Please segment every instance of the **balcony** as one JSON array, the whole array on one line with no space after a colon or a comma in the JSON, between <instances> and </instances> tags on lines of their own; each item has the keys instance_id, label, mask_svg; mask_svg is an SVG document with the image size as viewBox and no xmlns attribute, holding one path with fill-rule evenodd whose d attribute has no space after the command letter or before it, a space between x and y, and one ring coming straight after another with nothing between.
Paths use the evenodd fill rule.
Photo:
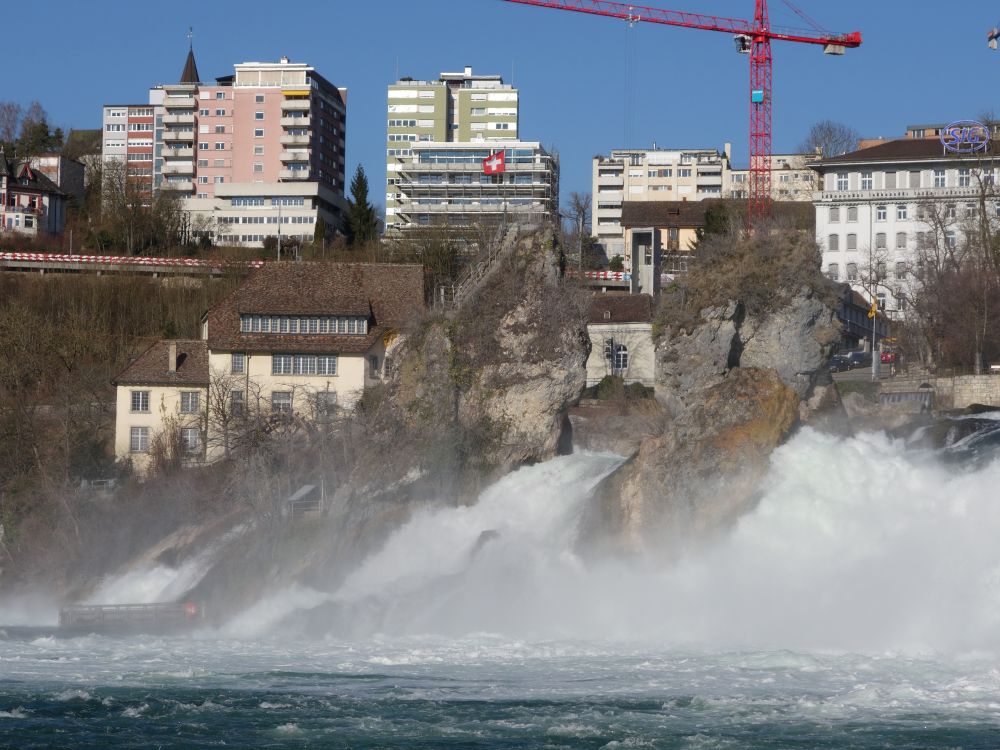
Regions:
<instances>
[{"instance_id":1,"label":"balcony","mask_svg":"<svg viewBox=\"0 0 1000 750\"><path fill-rule=\"evenodd\" d=\"M285 150L280 155L280 160L283 162L308 162L310 157L309 152L300 150L298 151L289 151Z\"/></svg>"},{"instance_id":2,"label":"balcony","mask_svg":"<svg viewBox=\"0 0 1000 750\"><path fill-rule=\"evenodd\" d=\"M176 159L181 158L190 159L194 157L194 149L187 147L176 147L172 148L163 148L161 154L166 159Z\"/></svg>"},{"instance_id":3,"label":"balcony","mask_svg":"<svg viewBox=\"0 0 1000 750\"><path fill-rule=\"evenodd\" d=\"M179 130L175 131L164 131L162 137L164 142L193 142L195 139L194 131L188 130Z\"/></svg>"},{"instance_id":4,"label":"balcony","mask_svg":"<svg viewBox=\"0 0 1000 750\"><path fill-rule=\"evenodd\" d=\"M176 97L168 97L164 97L163 106L168 109L194 109L196 102L194 96Z\"/></svg>"},{"instance_id":5,"label":"balcony","mask_svg":"<svg viewBox=\"0 0 1000 750\"><path fill-rule=\"evenodd\" d=\"M878 202L905 202L921 199L939 200L944 199L966 199L973 200L978 198L981 192L979 187L964 187L930 188L901 188L895 189L826 191L814 193L813 200L828 202L835 201L839 202L846 201L863 203Z\"/></svg>"},{"instance_id":6,"label":"balcony","mask_svg":"<svg viewBox=\"0 0 1000 750\"><path fill-rule=\"evenodd\" d=\"M284 180L291 180L295 181L302 180L306 180L310 179L311 172L307 169L281 169L279 172L279 179Z\"/></svg>"},{"instance_id":7,"label":"balcony","mask_svg":"<svg viewBox=\"0 0 1000 750\"><path fill-rule=\"evenodd\" d=\"M186 180L182 181L165 181L161 183L160 189L165 191L188 192L192 192L194 189L194 183L190 180Z\"/></svg>"},{"instance_id":8,"label":"balcony","mask_svg":"<svg viewBox=\"0 0 1000 750\"><path fill-rule=\"evenodd\" d=\"M311 118L308 116L303 116L299 117L280 117L280 125L283 127L289 127L306 128L310 127Z\"/></svg>"},{"instance_id":9,"label":"balcony","mask_svg":"<svg viewBox=\"0 0 1000 750\"><path fill-rule=\"evenodd\" d=\"M189 125L193 126L195 122L195 117L193 113L185 113L181 114L174 114L164 115L162 119L164 125Z\"/></svg>"},{"instance_id":10,"label":"balcony","mask_svg":"<svg viewBox=\"0 0 1000 750\"><path fill-rule=\"evenodd\" d=\"M195 170L193 164L189 162L185 164L167 164L163 166L162 171L163 175L193 175Z\"/></svg>"},{"instance_id":11,"label":"balcony","mask_svg":"<svg viewBox=\"0 0 1000 750\"><path fill-rule=\"evenodd\" d=\"M306 146L310 145L311 135L297 135L285 134L280 136L280 143L285 146Z\"/></svg>"},{"instance_id":12,"label":"balcony","mask_svg":"<svg viewBox=\"0 0 1000 750\"><path fill-rule=\"evenodd\" d=\"M311 100L307 98L305 99L286 99L282 102L281 107L283 111L309 111L311 107Z\"/></svg>"}]
</instances>

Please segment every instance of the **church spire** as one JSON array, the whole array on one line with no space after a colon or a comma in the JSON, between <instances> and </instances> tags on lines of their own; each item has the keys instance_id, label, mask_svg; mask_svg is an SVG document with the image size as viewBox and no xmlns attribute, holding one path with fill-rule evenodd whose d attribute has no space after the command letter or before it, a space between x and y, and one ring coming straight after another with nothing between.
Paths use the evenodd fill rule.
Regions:
<instances>
[{"instance_id":1,"label":"church spire","mask_svg":"<svg viewBox=\"0 0 1000 750\"><path fill-rule=\"evenodd\" d=\"M184 84L195 84L200 83L200 79L195 60L193 49L193 28L189 27L188 37L189 39L189 50L179 83Z\"/></svg>"}]
</instances>

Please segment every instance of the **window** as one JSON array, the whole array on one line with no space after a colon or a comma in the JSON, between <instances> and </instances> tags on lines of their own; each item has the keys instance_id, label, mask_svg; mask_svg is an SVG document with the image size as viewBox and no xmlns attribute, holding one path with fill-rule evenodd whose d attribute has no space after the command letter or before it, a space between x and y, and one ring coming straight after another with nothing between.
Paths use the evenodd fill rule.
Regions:
<instances>
[{"instance_id":1,"label":"window","mask_svg":"<svg viewBox=\"0 0 1000 750\"><path fill-rule=\"evenodd\" d=\"M691 177L692 171L690 168L678 168L678 178L687 178ZM627 353L626 356L627 358Z\"/></svg>"},{"instance_id":2,"label":"window","mask_svg":"<svg viewBox=\"0 0 1000 750\"><path fill-rule=\"evenodd\" d=\"M288 391L271 392L271 402L272 412L279 414L292 414L292 393Z\"/></svg>"},{"instance_id":3,"label":"window","mask_svg":"<svg viewBox=\"0 0 1000 750\"><path fill-rule=\"evenodd\" d=\"M207 142L199 142L198 145L198 149L201 150L208 150L209 148L209 143Z\"/></svg>"},{"instance_id":4,"label":"window","mask_svg":"<svg viewBox=\"0 0 1000 750\"><path fill-rule=\"evenodd\" d=\"M836 187L837 191L847 191L849 182L848 181L848 174L845 172L841 172L836 174Z\"/></svg>"},{"instance_id":5,"label":"window","mask_svg":"<svg viewBox=\"0 0 1000 750\"><path fill-rule=\"evenodd\" d=\"M908 274L908 270L906 262L897 262L895 266L895 273L896 279L901 280L905 280Z\"/></svg>"},{"instance_id":6,"label":"window","mask_svg":"<svg viewBox=\"0 0 1000 750\"><path fill-rule=\"evenodd\" d=\"M887 249L887 237L886 233L876 233L876 249L882 250Z\"/></svg>"},{"instance_id":7,"label":"window","mask_svg":"<svg viewBox=\"0 0 1000 750\"><path fill-rule=\"evenodd\" d=\"M909 172L909 187L912 189L921 188L921 172L916 170Z\"/></svg>"},{"instance_id":8,"label":"window","mask_svg":"<svg viewBox=\"0 0 1000 750\"><path fill-rule=\"evenodd\" d=\"M219 168L225 167L225 159L214 159L213 162L214 167Z\"/></svg>"},{"instance_id":9,"label":"window","mask_svg":"<svg viewBox=\"0 0 1000 750\"><path fill-rule=\"evenodd\" d=\"M876 279L879 281L884 281L887 277L887 265L885 261L879 261L876 265Z\"/></svg>"},{"instance_id":10,"label":"window","mask_svg":"<svg viewBox=\"0 0 1000 750\"><path fill-rule=\"evenodd\" d=\"M379 357L376 355L370 355L368 359L369 361L369 367L370 377L374 379L380 378L381 374L379 364Z\"/></svg>"},{"instance_id":11,"label":"window","mask_svg":"<svg viewBox=\"0 0 1000 750\"><path fill-rule=\"evenodd\" d=\"M255 103L262 103L266 100L264 94L256 94L255 97Z\"/></svg>"},{"instance_id":12,"label":"window","mask_svg":"<svg viewBox=\"0 0 1000 750\"><path fill-rule=\"evenodd\" d=\"M879 310L885 310L887 302L886 293L879 290L876 295Z\"/></svg>"},{"instance_id":13,"label":"window","mask_svg":"<svg viewBox=\"0 0 1000 750\"><path fill-rule=\"evenodd\" d=\"M856 263L848 263L846 269L847 267L847 281L857 281L858 277L858 267Z\"/></svg>"},{"instance_id":14,"label":"window","mask_svg":"<svg viewBox=\"0 0 1000 750\"><path fill-rule=\"evenodd\" d=\"M149 451L149 427L131 427L130 432L130 452L137 453L144 453Z\"/></svg>"},{"instance_id":15,"label":"window","mask_svg":"<svg viewBox=\"0 0 1000 750\"><path fill-rule=\"evenodd\" d=\"M847 208L847 222L857 222L858 218L858 209L855 205Z\"/></svg>"},{"instance_id":16,"label":"window","mask_svg":"<svg viewBox=\"0 0 1000 750\"><path fill-rule=\"evenodd\" d=\"M839 264L835 263L828 264L827 277L835 281L839 280Z\"/></svg>"},{"instance_id":17,"label":"window","mask_svg":"<svg viewBox=\"0 0 1000 750\"><path fill-rule=\"evenodd\" d=\"M206 117L210 115L210 110L206 108L207 109L199 109L199 116Z\"/></svg>"},{"instance_id":18,"label":"window","mask_svg":"<svg viewBox=\"0 0 1000 750\"><path fill-rule=\"evenodd\" d=\"M261 121L265 120L264 119L264 112L262 111L256 111L254 114L254 120Z\"/></svg>"},{"instance_id":19,"label":"window","mask_svg":"<svg viewBox=\"0 0 1000 750\"><path fill-rule=\"evenodd\" d=\"M215 142L214 146L215 150L225 150L226 146L226 142Z\"/></svg>"},{"instance_id":20,"label":"window","mask_svg":"<svg viewBox=\"0 0 1000 750\"><path fill-rule=\"evenodd\" d=\"M225 93L220 91L221 92L216 92L215 96L216 100L221 100L225 99Z\"/></svg>"},{"instance_id":21,"label":"window","mask_svg":"<svg viewBox=\"0 0 1000 750\"><path fill-rule=\"evenodd\" d=\"M906 232L898 232L896 235L896 249L905 249L907 245L907 236Z\"/></svg>"},{"instance_id":22,"label":"window","mask_svg":"<svg viewBox=\"0 0 1000 750\"><path fill-rule=\"evenodd\" d=\"M197 166L200 168L207 168L208 166L208 160L206 159L199 159L197 162Z\"/></svg>"},{"instance_id":23,"label":"window","mask_svg":"<svg viewBox=\"0 0 1000 750\"><path fill-rule=\"evenodd\" d=\"M253 155L263 155L264 153L264 147L262 146L254 146L253 149Z\"/></svg>"},{"instance_id":24,"label":"window","mask_svg":"<svg viewBox=\"0 0 1000 750\"><path fill-rule=\"evenodd\" d=\"M883 205L876 206L876 221L882 222L887 220L887 207Z\"/></svg>"},{"instance_id":25,"label":"window","mask_svg":"<svg viewBox=\"0 0 1000 750\"><path fill-rule=\"evenodd\" d=\"M337 398L337 393L334 391L322 391L315 394L316 416L321 417L331 416L336 412Z\"/></svg>"},{"instance_id":26,"label":"window","mask_svg":"<svg viewBox=\"0 0 1000 750\"><path fill-rule=\"evenodd\" d=\"M214 132L217 134L225 134L226 130L226 129L225 125L216 125L214 128Z\"/></svg>"},{"instance_id":27,"label":"window","mask_svg":"<svg viewBox=\"0 0 1000 750\"><path fill-rule=\"evenodd\" d=\"M180 395L180 411L183 413L197 413L199 409L199 392L182 392Z\"/></svg>"},{"instance_id":28,"label":"window","mask_svg":"<svg viewBox=\"0 0 1000 750\"><path fill-rule=\"evenodd\" d=\"M264 129L262 128L258 128L254 130L254 137L257 138L263 138L264 136Z\"/></svg>"},{"instance_id":29,"label":"window","mask_svg":"<svg viewBox=\"0 0 1000 750\"><path fill-rule=\"evenodd\" d=\"M942 188L946 187L946 174L944 169L935 169L933 173L933 186L936 188Z\"/></svg>"},{"instance_id":30,"label":"window","mask_svg":"<svg viewBox=\"0 0 1000 750\"><path fill-rule=\"evenodd\" d=\"M847 235L846 249L850 251L857 249L857 235L852 233Z\"/></svg>"},{"instance_id":31,"label":"window","mask_svg":"<svg viewBox=\"0 0 1000 750\"><path fill-rule=\"evenodd\" d=\"M828 238L828 248L829 252L835 252L839 251L839 235L834 234L830 234Z\"/></svg>"},{"instance_id":32,"label":"window","mask_svg":"<svg viewBox=\"0 0 1000 750\"><path fill-rule=\"evenodd\" d=\"M243 390L232 390L230 394L230 412L232 416L243 416L245 413L245 396Z\"/></svg>"},{"instance_id":33,"label":"window","mask_svg":"<svg viewBox=\"0 0 1000 750\"><path fill-rule=\"evenodd\" d=\"M181 429L181 440L184 453L190 455L199 453L201 450L201 437L199 428L195 427L186 427Z\"/></svg>"},{"instance_id":34,"label":"window","mask_svg":"<svg viewBox=\"0 0 1000 750\"><path fill-rule=\"evenodd\" d=\"M628 366L628 347L623 344L619 344L614 347L613 369L617 372L621 372L627 370Z\"/></svg>"},{"instance_id":35,"label":"window","mask_svg":"<svg viewBox=\"0 0 1000 750\"><path fill-rule=\"evenodd\" d=\"M885 189L895 189L897 186L897 173L893 171L888 171L890 172L885 172Z\"/></svg>"},{"instance_id":36,"label":"window","mask_svg":"<svg viewBox=\"0 0 1000 750\"><path fill-rule=\"evenodd\" d=\"M902 204L896 206L896 220L906 220L908 217L908 208L906 204Z\"/></svg>"},{"instance_id":37,"label":"window","mask_svg":"<svg viewBox=\"0 0 1000 750\"><path fill-rule=\"evenodd\" d=\"M969 187L971 183L971 170L968 168L960 168L958 171L958 187Z\"/></svg>"},{"instance_id":38,"label":"window","mask_svg":"<svg viewBox=\"0 0 1000 750\"><path fill-rule=\"evenodd\" d=\"M272 375L284 375L291 374L292 370L292 355L276 354L272 356Z\"/></svg>"},{"instance_id":39,"label":"window","mask_svg":"<svg viewBox=\"0 0 1000 750\"><path fill-rule=\"evenodd\" d=\"M972 218L975 214L976 203L968 202L964 204L964 209L963 214L964 218Z\"/></svg>"},{"instance_id":40,"label":"window","mask_svg":"<svg viewBox=\"0 0 1000 750\"><path fill-rule=\"evenodd\" d=\"M861 173L861 190L872 190L873 186L873 173L869 171Z\"/></svg>"},{"instance_id":41,"label":"window","mask_svg":"<svg viewBox=\"0 0 1000 750\"><path fill-rule=\"evenodd\" d=\"M138 413L148 413L150 410L150 391L131 391L131 412Z\"/></svg>"},{"instance_id":42,"label":"window","mask_svg":"<svg viewBox=\"0 0 1000 750\"><path fill-rule=\"evenodd\" d=\"M231 354L231 374L246 374L246 363L245 354L235 352Z\"/></svg>"},{"instance_id":43,"label":"window","mask_svg":"<svg viewBox=\"0 0 1000 750\"><path fill-rule=\"evenodd\" d=\"M262 162L254 162L253 165L253 173L262 173L264 170L264 166Z\"/></svg>"},{"instance_id":44,"label":"window","mask_svg":"<svg viewBox=\"0 0 1000 750\"><path fill-rule=\"evenodd\" d=\"M945 232L945 242L946 246L950 249L955 249L957 246L957 238L956 234L954 230L949 230Z\"/></svg>"},{"instance_id":45,"label":"window","mask_svg":"<svg viewBox=\"0 0 1000 750\"><path fill-rule=\"evenodd\" d=\"M839 223L840 219L840 211L839 207L831 207L829 213L829 223Z\"/></svg>"},{"instance_id":46,"label":"window","mask_svg":"<svg viewBox=\"0 0 1000 750\"><path fill-rule=\"evenodd\" d=\"M957 214L956 209L956 204L946 204L946 217L949 219L955 219Z\"/></svg>"}]
</instances>

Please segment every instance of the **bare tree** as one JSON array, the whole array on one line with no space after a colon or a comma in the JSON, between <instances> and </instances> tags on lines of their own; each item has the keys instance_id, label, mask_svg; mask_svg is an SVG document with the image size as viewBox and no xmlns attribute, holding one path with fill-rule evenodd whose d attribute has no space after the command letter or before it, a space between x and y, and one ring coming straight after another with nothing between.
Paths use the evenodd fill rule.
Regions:
<instances>
[{"instance_id":1,"label":"bare tree","mask_svg":"<svg viewBox=\"0 0 1000 750\"><path fill-rule=\"evenodd\" d=\"M858 132L848 125L827 119L818 122L812 125L805 140L799 145L799 151L803 153L809 153L820 149L823 157L837 156L856 149L860 137Z\"/></svg>"},{"instance_id":2,"label":"bare tree","mask_svg":"<svg viewBox=\"0 0 1000 750\"><path fill-rule=\"evenodd\" d=\"M0 103L0 141L7 143L13 143L19 132L22 115L22 108L20 104L10 101L4 101Z\"/></svg>"}]
</instances>

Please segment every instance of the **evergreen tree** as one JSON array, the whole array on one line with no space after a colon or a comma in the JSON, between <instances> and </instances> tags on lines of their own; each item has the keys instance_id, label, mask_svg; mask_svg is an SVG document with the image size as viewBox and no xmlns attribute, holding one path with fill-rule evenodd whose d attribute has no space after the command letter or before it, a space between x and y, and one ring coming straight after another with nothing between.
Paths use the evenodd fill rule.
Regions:
<instances>
[{"instance_id":1,"label":"evergreen tree","mask_svg":"<svg viewBox=\"0 0 1000 750\"><path fill-rule=\"evenodd\" d=\"M362 165L359 164L357 168L350 187L351 197L349 204L348 223L352 243L364 244L375 239L378 234L378 218L375 208L369 201L368 193L369 189L368 181Z\"/></svg>"},{"instance_id":2,"label":"evergreen tree","mask_svg":"<svg viewBox=\"0 0 1000 750\"><path fill-rule=\"evenodd\" d=\"M326 224L323 217L319 216L317 219L314 232L314 244L323 245L325 241L326 233Z\"/></svg>"}]
</instances>

